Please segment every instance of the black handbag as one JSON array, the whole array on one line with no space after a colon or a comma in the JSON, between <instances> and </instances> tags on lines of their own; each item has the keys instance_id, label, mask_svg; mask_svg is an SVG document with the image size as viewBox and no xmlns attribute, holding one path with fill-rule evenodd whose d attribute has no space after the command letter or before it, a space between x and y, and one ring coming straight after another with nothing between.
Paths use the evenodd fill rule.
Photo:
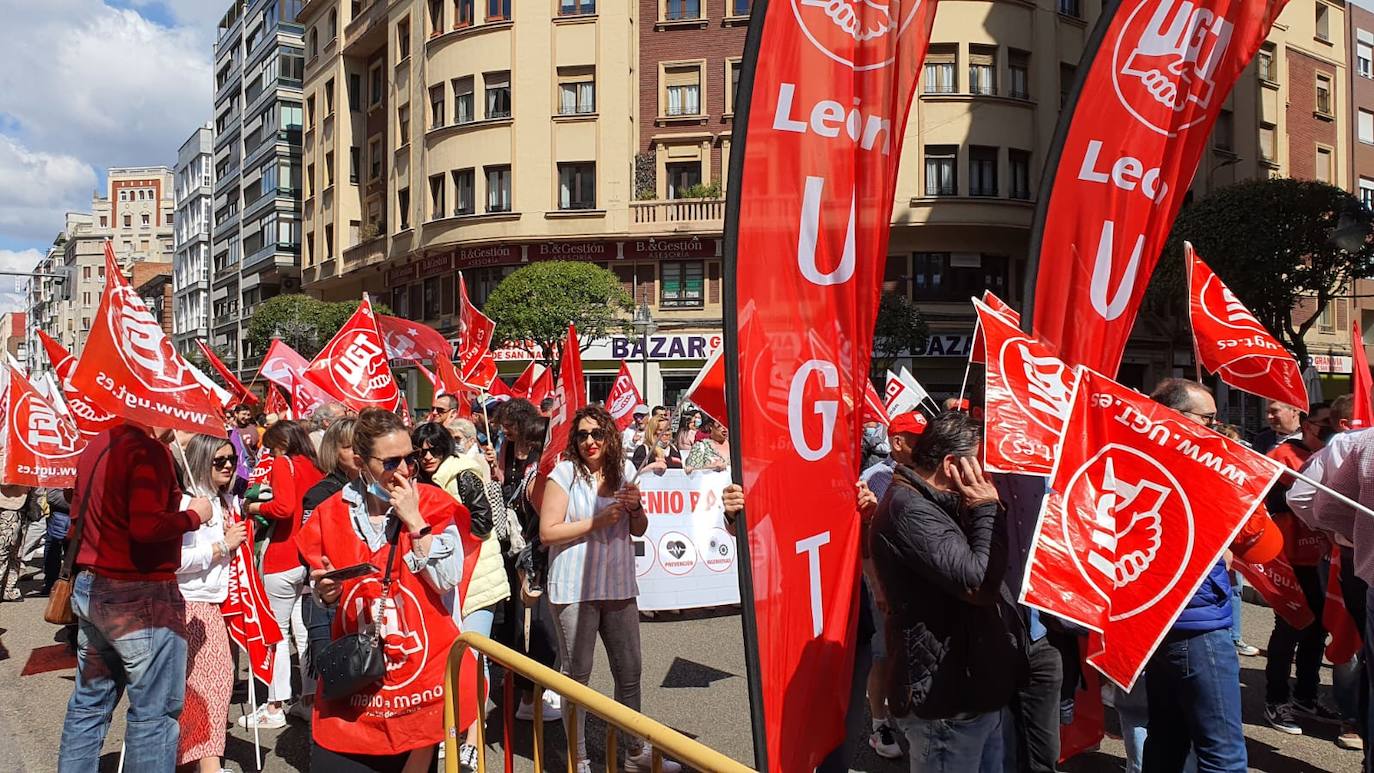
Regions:
<instances>
[{"instance_id":1,"label":"black handbag","mask_svg":"<svg viewBox=\"0 0 1374 773\"><path fill-rule=\"evenodd\" d=\"M386 672L384 644L379 634L379 621L373 620L363 629L333 641L319 653L316 665L321 694L324 699L333 701L347 698L373 685L382 679ZM399 540L397 536L391 538L380 598L389 597L394 560Z\"/></svg>"}]
</instances>

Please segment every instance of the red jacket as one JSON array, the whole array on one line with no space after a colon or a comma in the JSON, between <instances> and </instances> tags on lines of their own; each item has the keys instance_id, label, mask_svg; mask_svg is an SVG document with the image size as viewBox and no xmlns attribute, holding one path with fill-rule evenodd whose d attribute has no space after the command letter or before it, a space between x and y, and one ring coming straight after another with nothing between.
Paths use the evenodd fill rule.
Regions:
<instances>
[{"instance_id":1,"label":"red jacket","mask_svg":"<svg viewBox=\"0 0 1374 773\"><path fill-rule=\"evenodd\" d=\"M173 460L168 447L134 425L122 424L97 435L80 456L72 508L73 529L78 518L85 519L76 565L101 576L125 580L172 581L180 564L182 534L200 528L200 518L192 511L179 510L182 493L176 478Z\"/></svg>"},{"instance_id":2,"label":"red jacket","mask_svg":"<svg viewBox=\"0 0 1374 773\"><path fill-rule=\"evenodd\" d=\"M1281 475L1265 498L1274 522L1279 526L1284 538L1284 553L1292 566L1317 566L1323 556L1330 552L1330 544L1325 535L1308 527L1292 514L1286 500L1286 494L1292 482ZM1291 469L1299 472L1314 452L1303 446L1300 440L1285 440L1268 452L1267 456L1281 462Z\"/></svg>"},{"instance_id":3,"label":"red jacket","mask_svg":"<svg viewBox=\"0 0 1374 773\"><path fill-rule=\"evenodd\" d=\"M294 535L301 526L304 514L303 499L306 493L325 476L304 456L277 458L273 464L269 479L274 498L260 506L259 514L273 520L274 525L262 561L262 571L264 575L293 570L301 565L294 541Z\"/></svg>"}]
</instances>

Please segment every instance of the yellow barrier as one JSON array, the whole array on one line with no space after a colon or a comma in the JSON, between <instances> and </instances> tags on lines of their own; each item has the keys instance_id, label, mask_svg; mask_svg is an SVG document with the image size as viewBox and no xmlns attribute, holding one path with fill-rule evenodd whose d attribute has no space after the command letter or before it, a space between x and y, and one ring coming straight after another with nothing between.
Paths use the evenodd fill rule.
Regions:
<instances>
[{"instance_id":1,"label":"yellow barrier","mask_svg":"<svg viewBox=\"0 0 1374 773\"><path fill-rule=\"evenodd\" d=\"M533 729L534 733L533 760L536 773L543 772L542 692L551 688L563 698L563 712L568 718L568 772L576 773L576 713L584 708L607 722L607 771L617 771L617 730L642 738L653 745L652 773L660 773L662 756L671 757L694 769L714 773L753 773L752 769L523 655L484 636L471 632L461 635L450 650L445 679L445 773L459 773L459 738L456 724L455 685L464 653L470 648L503 668L509 673L519 674L535 684ZM478 773L486 773L485 702L480 700L478 730ZM477 673L479 695L487 692L486 678L482 668Z\"/></svg>"}]
</instances>

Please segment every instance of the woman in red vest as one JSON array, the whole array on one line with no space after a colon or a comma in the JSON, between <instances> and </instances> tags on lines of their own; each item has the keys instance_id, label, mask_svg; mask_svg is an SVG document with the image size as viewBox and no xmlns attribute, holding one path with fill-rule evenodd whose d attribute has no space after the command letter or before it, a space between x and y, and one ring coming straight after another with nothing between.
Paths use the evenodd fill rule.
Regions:
<instances>
[{"instance_id":1,"label":"woman in red vest","mask_svg":"<svg viewBox=\"0 0 1374 773\"><path fill-rule=\"evenodd\" d=\"M322 696L315 702L311 769L326 771L390 771L410 773L435 769L435 746L443 740L444 670L457 631L443 595L456 588L461 600L478 557L480 542L471 536L469 512L441 489L414 481L413 448L407 429L397 414L370 408L359 415L354 428L354 449L362 474L316 508L295 539L300 553L309 565L316 597L335 610L332 635L336 641L370 624L380 625L388 666L382 681L345 699L329 700ZM369 562L382 572L340 582L324 579L325 572ZM381 594L391 539L396 540L391 589L385 600ZM460 733L474 717L475 695L461 701Z\"/></svg>"}]
</instances>

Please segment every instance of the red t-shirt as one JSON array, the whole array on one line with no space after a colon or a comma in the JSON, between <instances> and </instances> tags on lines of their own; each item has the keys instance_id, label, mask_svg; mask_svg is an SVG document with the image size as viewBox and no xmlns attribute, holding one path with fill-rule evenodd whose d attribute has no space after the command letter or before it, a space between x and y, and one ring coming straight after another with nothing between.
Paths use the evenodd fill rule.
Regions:
<instances>
[{"instance_id":1,"label":"red t-shirt","mask_svg":"<svg viewBox=\"0 0 1374 773\"><path fill-rule=\"evenodd\" d=\"M173 580L180 565L182 534L200 528L200 518L192 511L180 510L181 493L169 448L136 426L122 424L97 435L81 454L71 511L74 531L77 519L85 519L76 565L102 576L125 580Z\"/></svg>"},{"instance_id":2,"label":"red t-shirt","mask_svg":"<svg viewBox=\"0 0 1374 773\"><path fill-rule=\"evenodd\" d=\"M263 575L289 571L301 566L293 538L303 521L303 496L325 476L304 456L277 458L273 464L269 479L273 492L273 499L261 505L260 514L273 520L274 525L262 561Z\"/></svg>"}]
</instances>

